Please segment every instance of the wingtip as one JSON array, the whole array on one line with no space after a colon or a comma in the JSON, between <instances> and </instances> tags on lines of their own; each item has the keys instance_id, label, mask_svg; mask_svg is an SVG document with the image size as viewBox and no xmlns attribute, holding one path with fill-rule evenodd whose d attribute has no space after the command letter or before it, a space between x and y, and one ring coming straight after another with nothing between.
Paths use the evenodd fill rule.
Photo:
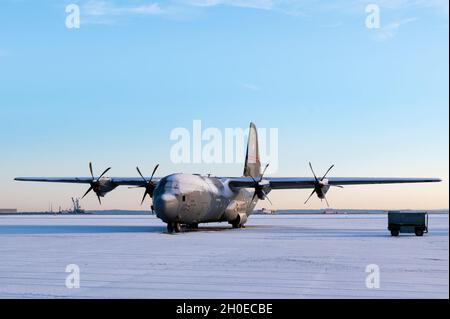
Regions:
<instances>
[{"instance_id":1,"label":"wingtip","mask_svg":"<svg viewBox=\"0 0 450 319\"><path fill-rule=\"evenodd\" d=\"M428 178L427 180L426 178L426 182L437 183L443 182L444 181L440 178Z\"/></svg>"}]
</instances>

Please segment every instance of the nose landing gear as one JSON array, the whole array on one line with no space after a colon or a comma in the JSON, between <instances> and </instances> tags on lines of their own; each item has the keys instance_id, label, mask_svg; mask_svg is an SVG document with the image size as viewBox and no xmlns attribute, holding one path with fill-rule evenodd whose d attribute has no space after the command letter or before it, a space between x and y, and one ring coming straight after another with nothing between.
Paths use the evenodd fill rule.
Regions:
<instances>
[{"instance_id":1,"label":"nose landing gear","mask_svg":"<svg viewBox=\"0 0 450 319\"><path fill-rule=\"evenodd\" d=\"M171 222L167 224L167 229L168 233L172 234L173 233L180 233L181 231L181 224L176 222Z\"/></svg>"}]
</instances>

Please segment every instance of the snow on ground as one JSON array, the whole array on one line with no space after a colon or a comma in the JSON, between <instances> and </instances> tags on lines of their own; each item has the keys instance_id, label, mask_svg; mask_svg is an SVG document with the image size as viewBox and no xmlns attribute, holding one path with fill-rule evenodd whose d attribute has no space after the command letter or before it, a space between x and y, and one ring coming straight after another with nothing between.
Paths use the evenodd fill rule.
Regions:
<instances>
[{"instance_id":1,"label":"snow on ground","mask_svg":"<svg viewBox=\"0 0 450 319\"><path fill-rule=\"evenodd\" d=\"M430 215L430 233L421 238L407 234L394 239L386 229L387 215L297 215L251 216L246 229L232 230L225 224L212 224L195 231L172 235L165 234L165 225L153 216L0 216L0 298L283 298L449 298L449 215ZM65 285L67 264L77 264L80 268L80 289L68 289ZM366 284L366 267L369 263L380 266L380 289L367 289Z\"/></svg>"}]
</instances>

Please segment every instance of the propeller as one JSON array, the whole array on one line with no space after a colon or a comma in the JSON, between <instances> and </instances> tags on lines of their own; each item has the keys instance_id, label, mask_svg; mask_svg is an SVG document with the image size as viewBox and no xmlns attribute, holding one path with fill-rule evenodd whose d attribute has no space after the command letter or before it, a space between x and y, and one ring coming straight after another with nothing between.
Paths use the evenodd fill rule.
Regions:
<instances>
[{"instance_id":1,"label":"propeller","mask_svg":"<svg viewBox=\"0 0 450 319\"><path fill-rule=\"evenodd\" d=\"M156 165L151 176L150 180L147 181L147 180L143 175L140 170L139 167L136 167L137 170L139 174L142 178L144 182L144 184L140 186L136 187L139 188L140 188L144 187L145 189L144 195L142 199L141 205L143 204L145 200L147 195L149 195L152 199L153 197L153 193L156 186L156 185L153 181L154 176L156 172L159 167L159 163L158 165Z\"/></svg>"},{"instance_id":2,"label":"propeller","mask_svg":"<svg viewBox=\"0 0 450 319\"><path fill-rule=\"evenodd\" d=\"M252 176L250 176L254 182L255 183L254 187L255 189L252 201L252 203L255 199L257 197L264 200L268 200L271 205L273 205L266 192L267 186L265 185L260 185L263 180L265 174L270 164L267 164L264 169L258 181Z\"/></svg>"},{"instance_id":3,"label":"propeller","mask_svg":"<svg viewBox=\"0 0 450 319\"><path fill-rule=\"evenodd\" d=\"M329 173L334 167L334 165L331 166L326 172L323 176L323 177L319 179L315 173L315 172L311 163L309 161L309 165L315 180L314 185L314 189L307 199L304 204L307 204L314 194L317 194L320 199L324 199L328 207L329 207L329 202L327 201L326 194L326 190L324 193L323 188L330 187L334 187L343 188L343 186L337 185L329 185L325 180L326 177Z\"/></svg>"},{"instance_id":4,"label":"propeller","mask_svg":"<svg viewBox=\"0 0 450 319\"><path fill-rule=\"evenodd\" d=\"M92 179L92 180L90 183L90 187L83 196L82 199L83 199L92 191L94 191L97 196L98 199L100 204L101 204L100 183L100 179L112 168L110 167L108 168L96 179L94 176L92 163L90 161L89 166L89 168Z\"/></svg>"}]
</instances>

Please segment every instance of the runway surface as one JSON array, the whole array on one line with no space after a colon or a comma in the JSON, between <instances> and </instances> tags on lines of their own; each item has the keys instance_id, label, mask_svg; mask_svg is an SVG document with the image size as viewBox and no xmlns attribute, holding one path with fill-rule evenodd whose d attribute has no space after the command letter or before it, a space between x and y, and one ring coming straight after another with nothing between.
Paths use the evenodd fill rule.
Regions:
<instances>
[{"instance_id":1,"label":"runway surface","mask_svg":"<svg viewBox=\"0 0 450 319\"><path fill-rule=\"evenodd\" d=\"M165 233L165 225L153 216L110 216L106 215L74 216L0 216L0 298L269 298L449 298L449 215L430 215L430 233L421 238L407 234L394 239L386 229L387 215L300 215L250 216L247 229L233 230L226 224L212 224L193 231L172 235ZM66 288L66 267L71 263L80 267L80 289ZM380 289L366 288L366 267L371 263L380 267Z\"/></svg>"}]
</instances>

